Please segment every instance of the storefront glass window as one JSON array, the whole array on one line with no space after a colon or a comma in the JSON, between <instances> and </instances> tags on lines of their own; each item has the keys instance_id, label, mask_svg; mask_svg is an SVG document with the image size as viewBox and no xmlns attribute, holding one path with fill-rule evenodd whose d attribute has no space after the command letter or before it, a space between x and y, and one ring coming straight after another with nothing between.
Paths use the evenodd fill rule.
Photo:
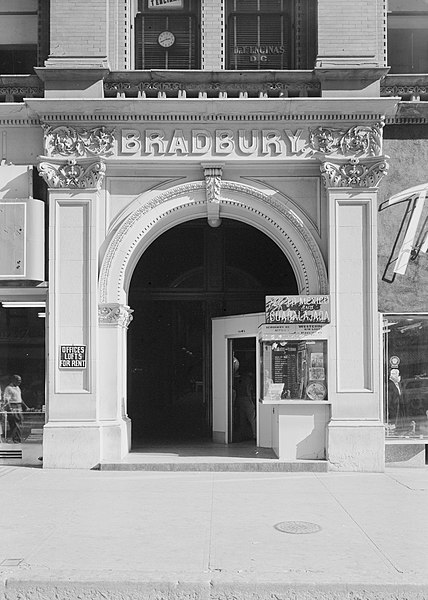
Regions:
<instances>
[{"instance_id":1,"label":"storefront glass window","mask_svg":"<svg viewBox=\"0 0 428 600\"><path fill-rule=\"evenodd\" d=\"M0 457L2 461L21 459L26 464L36 464L41 454L42 433L45 420L45 329L44 308L21 308L13 306L15 303L2 302L0 306Z\"/></svg>"},{"instance_id":2,"label":"storefront glass window","mask_svg":"<svg viewBox=\"0 0 428 600\"><path fill-rule=\"evenodd\" d=\"M384 347L384 416L387 438L428 438L428 314L392 314L384 316L383 325Z\"/></svg>"}]
</instances>

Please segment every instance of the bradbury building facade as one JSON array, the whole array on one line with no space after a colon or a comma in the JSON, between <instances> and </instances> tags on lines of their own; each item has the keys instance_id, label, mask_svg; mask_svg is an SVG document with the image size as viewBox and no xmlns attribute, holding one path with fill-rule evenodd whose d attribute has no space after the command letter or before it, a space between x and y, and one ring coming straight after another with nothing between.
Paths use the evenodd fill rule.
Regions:
<instances>
[{"instance_id":1,"label":"bradbury building facade","mask_svg":"<svg viewBox=\"0 0 428 600\"><path fill-rule=\"evenodd\" d=\"M43 467L93 467L122 460L129 451L147 443L210 442L229 444L246 441L272 450L282 462L316 463L335 470L381 471L386 463L425 464L425 445L428 440L427 265L426 261L427 105L427 6L423 1L345 0L95 0L69 3L64 0L2 0L0 58L1 187L0 192L1 253L0 372L3 390L12 374L22 375L22 395L29 408L22 416L21 441L43 436ZM7 412L3 405L2 449L9 448Z\"/></svg>"}]
</instances>

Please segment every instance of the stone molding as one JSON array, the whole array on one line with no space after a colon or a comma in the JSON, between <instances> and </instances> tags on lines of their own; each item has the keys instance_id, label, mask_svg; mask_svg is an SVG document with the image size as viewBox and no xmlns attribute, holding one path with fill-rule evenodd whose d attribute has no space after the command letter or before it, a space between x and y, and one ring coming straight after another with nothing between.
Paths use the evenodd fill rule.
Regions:
<instances>
[{"instance_id":1,"label":"stone molding","mask_svg":"<svg viewBox=\"0 0 428 600\"><path fill-rule=\"evenodd\" d=\"M100 189L106 169L105 164L101 161L86 160L77 162L75 159L71 159L66 162L57 162L41 160L38 166L39 174L45 181L50 188L57 188L84 189L91 188ZM41 157L42 159L48 157Z\"/></svg>"},{"instance_id":2,"label":"stone molding","mask_svg":"<svg viewBox=\"0 0 428 600\"><path fill-rule=\"evenodd\" d=\"M133 311L129 306L117 303L110 303L108 304L99 304L98 309L98 320L100 325L119 326L127 329L133 318Z\"/></svg>"},{"instance_id":3,"label":"stone molding","mask_svg":"<svg viewBox=\"0 0 428 600\"><path fill-rule=\"evenodd\" d=\"M78 128L63 125L54 127L44 124L42 126L44 133L44 146L47 157L52 157L57 156L72 157L108 156L114 153L115 136L114 138L114 129L108 129L104 126L96 127L90 129Z\"/></svg>"},{"instance_id":4,"label":"stone molding","mask_svg":"<svg viewBox=\"0 0 428 600\"><path fill-rule=\"evenodd\" d=\"M323 161L321 164L321 175L326 188L344 188L342 187L354 188L377 187L383 176L386 175L389 167L386 155L372 160L367 160L361 161L357 158L353 158L346 160Z\"/></svg>"}]
</instances>

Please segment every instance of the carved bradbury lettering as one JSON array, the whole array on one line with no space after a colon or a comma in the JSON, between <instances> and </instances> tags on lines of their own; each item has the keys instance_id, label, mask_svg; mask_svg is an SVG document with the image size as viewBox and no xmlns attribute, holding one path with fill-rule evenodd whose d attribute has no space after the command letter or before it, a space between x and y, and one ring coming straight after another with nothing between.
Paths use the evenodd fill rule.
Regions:
<instances>
[{"instance_id":1,"label":"carved bradbury lettering","mask_svg":"<svg viewBox=\"0 0 428 600\"><path fill-rule=\"evenodd\" d=\"M126 154L152 156L169 155L173 156L194 155L202 156L207 154L222 156L233 154L244 156L290 156L294 155L303 156L310 156L313 152L308 143L307 134L301 129L293 131L289 129L240 129L236 131L229 129L217 129L213 131L206 129L194 129L188 130L178 129L168 132L162 129L147 129L143 131L131 129L123 129L121 143L121 153Z\"/></svg>"}]
</instances>

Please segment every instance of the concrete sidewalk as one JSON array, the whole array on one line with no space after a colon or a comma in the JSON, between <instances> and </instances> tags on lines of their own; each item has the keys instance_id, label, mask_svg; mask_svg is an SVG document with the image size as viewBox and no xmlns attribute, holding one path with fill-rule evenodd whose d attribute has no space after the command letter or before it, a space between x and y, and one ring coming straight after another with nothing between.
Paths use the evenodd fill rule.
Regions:
<instances>
[{"instance_id":1,"label":"concrete sidewalk","mask_svg":"<svg viewBox=\"0 0 428 600\"><path fill-rule=\"evenodd\" d=\"M3 597L9 600L86 599L108 599L195 600L199 599L238 600L242 598L279 600L318 599L428 599L428 469L392 469L382 474L305 473L155 472L61 471L0 466L0 567L3 584ZM311 531L311 524L317 526L314 533L285 533L283 529Z\"/></svg>"}]
</instances>

